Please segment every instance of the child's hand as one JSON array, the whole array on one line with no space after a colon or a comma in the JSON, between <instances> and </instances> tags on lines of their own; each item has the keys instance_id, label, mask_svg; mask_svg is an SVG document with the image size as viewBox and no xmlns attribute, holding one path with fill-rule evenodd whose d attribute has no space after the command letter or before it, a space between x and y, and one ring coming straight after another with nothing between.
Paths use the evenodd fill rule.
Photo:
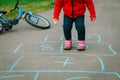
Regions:
<instances>
[{"instance_id":1,"label":"child's hand","mask_svg":"<svg viewBox=\"0 0 120 80\"><path fill-rule=\"evenodd\" d=\"M96 18L91 18L90 20L93 22L95 22Z\"/></svg>"},{"instance_id":2,"label":"child's hand","mask_svg":"<svg viewBox=\"0 0 120 80\"><path fill-rule=\"evenodd\" d=\"M53 23L56 24L57 24L58 20L59 19L53 19Z\"/></svg>"}]
</instances>

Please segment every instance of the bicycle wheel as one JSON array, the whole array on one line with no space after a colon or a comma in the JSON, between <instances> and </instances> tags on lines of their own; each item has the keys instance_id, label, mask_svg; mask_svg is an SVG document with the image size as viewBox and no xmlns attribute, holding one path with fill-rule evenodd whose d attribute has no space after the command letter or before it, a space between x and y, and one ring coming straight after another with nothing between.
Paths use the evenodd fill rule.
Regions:
<instances>
[{"instance_id":1,"label":"bicycle wheel","mask_svg":"<svg viewBox=\"0 0 120 80\"><path fill-rule=\"evenodd\" d=\"M50 28L50 22L45 18L39 15L33 14L32 15L26 14L25 19L28 23L35 27L39 28L46 29Z\"/></svg>"},{"instance_id":2,"label":"bicycle wheel","mask_svg":"<svg viewBox=\"0 0 120 80\"><path fill-rule=\"evenodd\" d=\"M0 25L0 35L4 30L4 29L1 23Z\"/></svg>"}]
</instances>

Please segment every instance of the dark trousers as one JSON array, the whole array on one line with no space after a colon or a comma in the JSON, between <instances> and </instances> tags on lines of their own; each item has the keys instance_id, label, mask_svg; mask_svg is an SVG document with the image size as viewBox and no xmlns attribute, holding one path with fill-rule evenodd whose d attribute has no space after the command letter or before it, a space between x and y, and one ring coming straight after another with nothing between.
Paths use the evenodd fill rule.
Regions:
<instances>
[{"instance_id":1,"label":"dark trousers","mask_svg":"<svg viewBox=\"0 0 120 80\"><path fill-rule=\"evenodd\" d=\"M73 24L75 21L75 26L77 31L78 39L79 40L85 40L85 27L84 20L84 16L80 16L76 18L71 18L65 15L64 16L63 29L64 35L66 40L68 40L72 39L72 35L71 37L72 33L71 32Z\"/></svg>"}]
</instances>

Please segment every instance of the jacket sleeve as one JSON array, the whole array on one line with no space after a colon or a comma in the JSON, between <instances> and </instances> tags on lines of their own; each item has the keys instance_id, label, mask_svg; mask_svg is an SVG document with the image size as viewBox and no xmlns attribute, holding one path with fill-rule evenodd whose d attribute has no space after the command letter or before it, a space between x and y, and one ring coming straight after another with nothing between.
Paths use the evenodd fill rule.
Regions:
<instances>
[{"instance_id":1,"label":"jacket sleeve","mask_svg":"<svg viewBox=\"0 0 120 80\"><path fill-rule=\"evenodd\" d=\"M90 18L96 18L96 13L94 5L93 0L85 0L86 5L90 13Z\"/></svg>"},{"instance_id":2,"label":"jacket sleeve","mask_svg":"<svg viewBox=\"0 0 120 80\"><path fill-rule=\"evenodd\" d=\"M59 19L59 15L63 6L63 0L56 0L55 2L54 9L53 18L55 19Z\"/></svg>"}]
</instances>

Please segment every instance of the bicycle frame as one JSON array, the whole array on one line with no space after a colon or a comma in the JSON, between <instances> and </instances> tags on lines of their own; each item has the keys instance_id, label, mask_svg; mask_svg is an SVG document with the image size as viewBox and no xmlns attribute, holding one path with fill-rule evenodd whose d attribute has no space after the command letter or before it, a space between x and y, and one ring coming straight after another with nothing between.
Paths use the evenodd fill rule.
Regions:
<instances>
[{"instance_id":1,"label":"bicycle frame","mask_svg":"<svg viewBox=\"0 0 120 80\"><path fill-rule=\"evenodd\" d=\"M18 7L17 9L19 12L19 14L16 20L19 22L19 21L22 17L24 14L24 17L27 13L28 14L37 18L34 14L33 16L31 12L27 12L22 9L23 8ZM0 13L0 17L3 22L0 22L0 24L10 25L14 25L14 23L10 24L10 21L9 23L10 19L9 21L8 19L3 16L2 15L4 14ZM13 20L14 20L14 19L13 18Z\"/></svg>"},{"instance_id":2,"label":"bicycle frame","mask_svg":"<svg viewBox=\"0 0 120 80\"><path fill-rule=\"evenodd\" d=\"M2 15L4 14L0 13L0 24L8 24L8 19L3 16ZM1 23L1 21L2 21L2 22Z\"/></svg>"},{"instance_id":3,"label":"bicycle frame","mask_svg":"<svg viewBox=\"0 0 120 80\"><path fill-rule=\"evenodd\" d=\"M28 14L37 18L37 16L33 15L31 12L26 12L26 11L24 11L22 8L18 7L19 13L17 20L20 20L22 17L23 16L24 19L25 15L27 15ZM23 16L24 15L24 16Z\"/></svg>"}]
</instances>

